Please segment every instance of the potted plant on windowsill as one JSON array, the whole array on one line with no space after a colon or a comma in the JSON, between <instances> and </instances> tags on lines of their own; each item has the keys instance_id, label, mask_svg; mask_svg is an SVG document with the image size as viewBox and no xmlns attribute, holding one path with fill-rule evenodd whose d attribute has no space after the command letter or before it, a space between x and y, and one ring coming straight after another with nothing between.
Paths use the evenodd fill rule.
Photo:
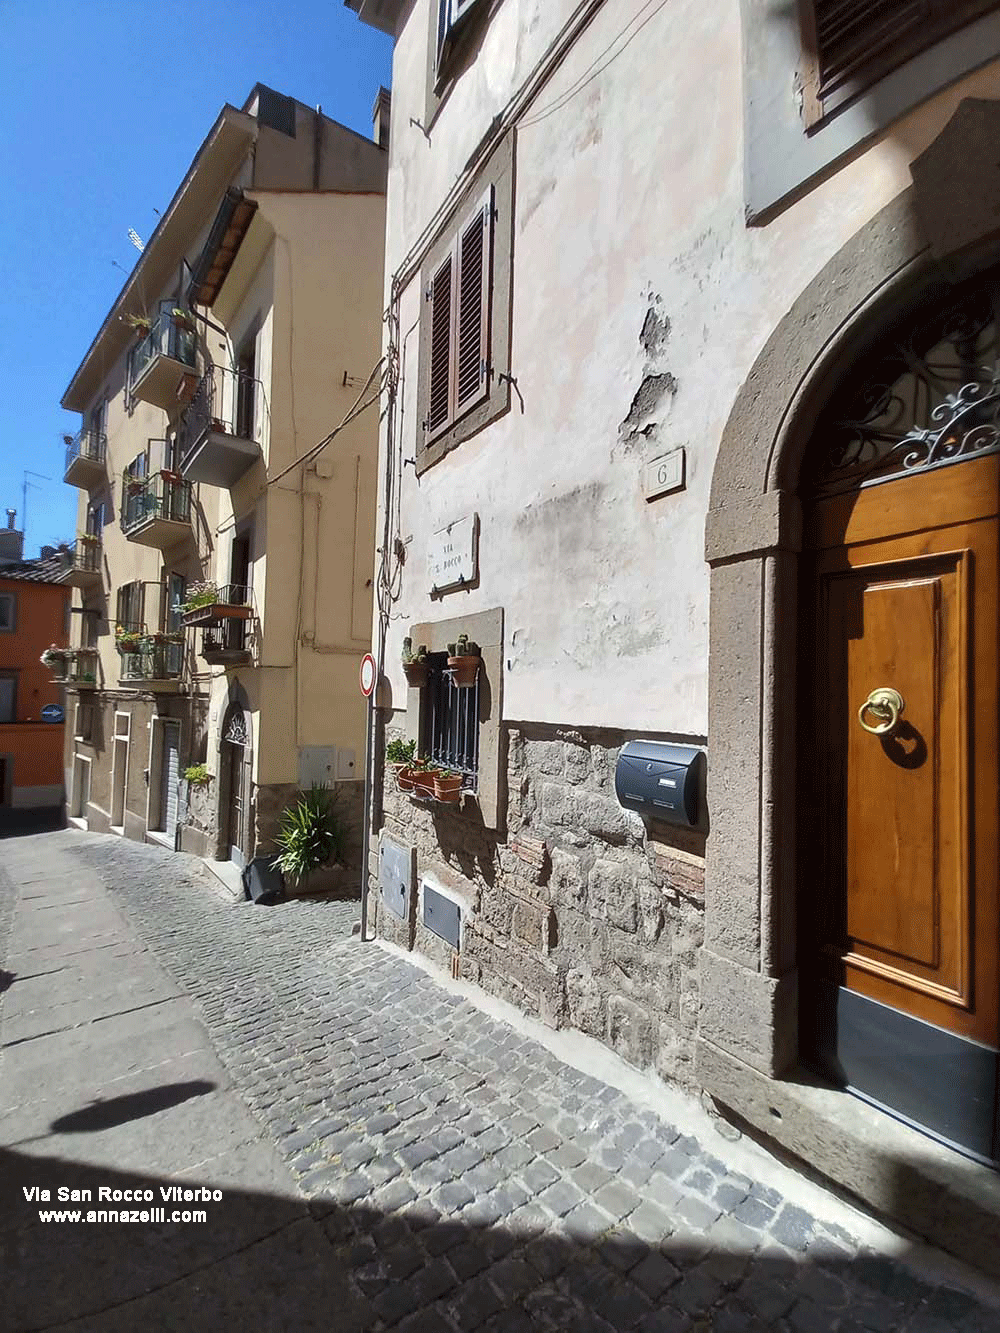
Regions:
<instances>
[{"instance_id":1,"label":"potted plant on windowsill","mask_svg":"<svg viewBox=\"0 0 1000 1333\"><path fill-rule=\"evenodd\" d=\"M434 776L434 795L436 800L448 803L457 803L460 799L463 782L462 774L446 769L441 769Z\"/></svg>"},{"instance_id":2,"label":"potted plant on windowsill","mask_svg":"<svg viewBox=\"0 0 1000 1333\"><path fill-rule=\"evenodd\" d=\"M389 743L386 749L386 762L392 768L397 786L402 790L411 790L413 785L412 779L409 774L409 768L413 761L415 752L415 741L404 742L400 739L395 739Z\"/></svg>"},{"instance_id":3,"label":"potted plant on windowsill","mask_svg":"<svg viewBox=\"0 0 1000 1333\"><path fill-rule=\"evenodd\" d=\"M452 672L453 683L458 688L469 688L476 684L481 659L479 646L469 640L467 635L461 634L455 643L447 645L448 653L448 667Z\"/></svg>"},{"instance_id":4,"label":"potted plant on windowsill","mask_svg":"<svg viewBox=\"0 0 1000 1333\"><path fill-rule=\"evenodd\" d=\"M434 782L439 768L428 759L422 758L414 761L409 770L413 785L413 794L427 798L434 798Z\"/></svg>"},{"instance_id":5,"label":"potted plant on windowsill","mask_svg":"<svg viewBox=\"0 0 1000 1333\"><path fill-rule=\"evenodd\" d=\"M199 764L188 767L184 770L183 777L191 786L198 787L206 787L211 780L212 775L209 773L205 764Z\"/></svg>"},{"instance_id":6,"label":"potted plant on windowsill","mask_svg":"<svg viewBox=\"0 0 1000 1333\"><path fill-rule=\"evenodd\" d=\"M426 685L428 672L426 645L420 645L416 652L412 652L412 638L407 637L403 639L402 654L402 666L409 686L413 688L420 688Z\"/></svg>"}]
</instances>

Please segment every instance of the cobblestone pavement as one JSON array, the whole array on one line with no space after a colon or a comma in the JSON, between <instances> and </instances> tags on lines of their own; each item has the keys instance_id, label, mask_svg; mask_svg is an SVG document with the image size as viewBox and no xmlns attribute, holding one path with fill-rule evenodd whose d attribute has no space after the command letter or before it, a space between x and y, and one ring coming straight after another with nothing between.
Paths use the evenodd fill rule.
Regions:
<instances>
[{"instance_id":1,"label":"cobblestone pavement","mask_svg":"<svg viewBox=\"0 0 1000 1333\"><path fill-rule=\"evenodd\" d=\"M330 1264L341 1264L366 1327L410 1333L530 1333L542 1330L745 1333L746 1329L804 1333L996 1331L1000 1318L985 1281L968 1285L942 1257L896 1238L895 1245L873 1245L867 1219L838 1203L845 1225L830 1220L836 1210L804 1207L782 1167L763 1179L733 1166L723 1139L707 1148L618 1090L563 1062L535 1040L474 1006L403 958L350 936L358 905L301 901L265 908L230 901L193 859L112 838L65 832L32 840L62 859L95 870L165 969L193 999L229 1075L297 1177L330 1243Z\"/></svg>"}]
</instances>

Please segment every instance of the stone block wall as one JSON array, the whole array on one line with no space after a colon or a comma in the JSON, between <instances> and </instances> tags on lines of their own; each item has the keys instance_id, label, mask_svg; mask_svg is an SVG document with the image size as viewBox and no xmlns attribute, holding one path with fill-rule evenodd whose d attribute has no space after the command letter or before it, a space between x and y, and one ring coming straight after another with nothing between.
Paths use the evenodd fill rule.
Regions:
<instances>
[{"instance_id":1,"label":"stone block wall","mask_svg":"<svg viewBox=\"0 0 1000 1333\"><path fill-rule=\"evenodd\" d=\"M694 1087L693 1052L699 1014L698 958L703 936L704 835L694 830L655 826L649 831L638 816L621 808L614 794L614 771L619 749L630 737L618 732L515 725L507 727L507 821L503 833L490 832L477 820L475 809L420 805L394 789L389 774L383 792L383 835L417 849L417 880L428 873L463 905L463 935L457 960L449 946L422 925L415 894L407 922L385 909L378 897L377 839L373 839L371 881L379 933L403 947L416 949L554 1027L571 1026L602 1040L632 1063ZM385 739L401 733L400 719L392 719Z\"/></svg>"}]
</instances>

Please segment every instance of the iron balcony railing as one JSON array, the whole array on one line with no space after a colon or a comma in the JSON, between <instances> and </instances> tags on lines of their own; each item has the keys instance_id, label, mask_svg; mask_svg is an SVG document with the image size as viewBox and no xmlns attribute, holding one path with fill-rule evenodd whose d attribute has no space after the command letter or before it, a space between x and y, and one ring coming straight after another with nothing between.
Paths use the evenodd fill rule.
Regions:
<instances>
[{"instance_id":1,"label":"iron balcony railing","mask_svg":"<svg viewBox=\"0 0 1000 1333\"><path fill-rule=\"evenodd\" d=\"M99 537L81 536L72 544L65 556L66 571L75 570L84 573L99 574L101 570L101 555L102 545Z\"/></svg>"},{"instance_id":2,"label":"iron balcony railing","mask_svg":"<svg viewBox=\"0 0 1000 1333\"><path fill-rule=\"evenodd\" d=\"M163 355L191 368L196 367L197 340L195 332L190 328L177 322L168 310L161 310L145 337L133 347L129 357L130 381L134 386L157 356Z\"/></svg>"},{"instance_id":3,"label":"iron balcony railing","mask_svg":"<svg viewBox=\"0 0 1000 1333\"><path fill-rule=\"evenodd\" d=\"M149 477L134 477L126 473L123 478L123 496L121 508L121 528L126 534L156 518L181 522L190 522L191 487L189 482L169 473L161 471Z\"/></svg>"},{"instance_id":4,"label":"iron balcony railing","mask_svg":"<svg viewBox=\"0 0 1000 1333\"><path fill-rule=\"evenodd\" d=\"M177 678L181 675L184 663L184 643L176 638L163 635L149 635L141 640L135 651L121 651L121 664L120 679L138 681L167 680Z\"/></svg>"},{"instance_id":5,"label":"iron balcony railing","mask_svg":"<svg viewBox=\"0 0 1000 1333\"><path fill-rule=\"evenodd\" d=\"M207 432L214 431L250 441L254 440L261 399L261 381L238 371L215 365L203 376L181 418L178 431L178 443L182 460L202 439Z\"/></svg>"},{"instance_id":6,"label":"iron balcony railing","mask_svg":"<svg viewBox=\"0 0 1000 1333\"><path fill-rule=\"evenodd\" d=\"M67 668L65 678L66 683L81 685L95 685L97 680L97 670L99 658L98 649L91 647L83 647L73 650L67 662Z\"/></svg>"},{"instance_id":7,"label":"iron balcony railing","mask_svg":"<svg viewBox=\"0 0 1000 1333\"><path fill-rule=\"evenodd\" d=\"M78 459L82 459L100 464L104 462L106 455L106 437L91 428L83 428L67 445L64 472L68 471L73 463Z\"/></svg>"}]
</instances>

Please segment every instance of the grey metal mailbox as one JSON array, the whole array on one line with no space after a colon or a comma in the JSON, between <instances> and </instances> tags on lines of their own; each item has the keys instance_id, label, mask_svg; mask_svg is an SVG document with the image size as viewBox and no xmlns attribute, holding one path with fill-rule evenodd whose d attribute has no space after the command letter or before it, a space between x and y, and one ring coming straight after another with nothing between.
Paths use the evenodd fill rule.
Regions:
<instances>
[{"instance_id":1,"label":"grey metal mailbox","mask_svg":"<svg viewBox=\"0 0 1000 1333\"><path fill-rule=\"evenodd\" d=\"M413 881L413 848L396 843L386 838L381 842L379 864L379 881L383 901L388 909L406 921L409 917L411 892Z\"/></svg>"},{"instance_id":2,"label":"grey metal mailbox","mask_svg":"<svg viewBox=\"0 0 1000 1333\"><path fill-rule=\"evenodd\" d=\"M696 747L649 740L627 742L620 753L615 772L615 793L621 805L644 816L682 825L697 825L701 817L703 803L705 759L704 751Z\"/></svg>"}]
</instances>

